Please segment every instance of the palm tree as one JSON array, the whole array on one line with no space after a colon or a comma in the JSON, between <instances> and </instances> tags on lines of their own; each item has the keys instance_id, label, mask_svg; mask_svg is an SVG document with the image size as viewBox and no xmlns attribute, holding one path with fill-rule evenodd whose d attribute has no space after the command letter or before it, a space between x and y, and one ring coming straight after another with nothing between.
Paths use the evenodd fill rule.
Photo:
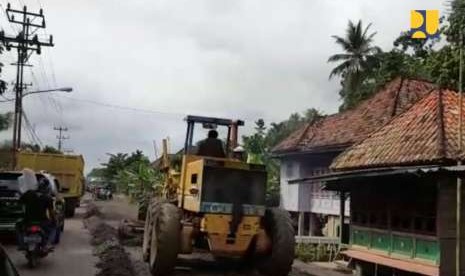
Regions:
<instances>
[{"instance_id":1,"label":"palm tree","mask_svg":"<svg viewBox=\"0 0 465 276\"><path fill-rule=\"evenodd\" d=\"M364 29L360 19L356 25L351 21L349 20L348 26L346 32L345 37L335 36L331 36L335 39L336 43L342 47L345 53L337 54L330 56L327 62L336 62L341 63L331 71L329 78L336 76L340 76L344 78L356 75L357 76L365 70L369 68L374 60L374 56L381 51L379 47L372 46L373 38L376 34L376 32L369 34L368 33L371 23Z\"/></svg>"}]
</instances>

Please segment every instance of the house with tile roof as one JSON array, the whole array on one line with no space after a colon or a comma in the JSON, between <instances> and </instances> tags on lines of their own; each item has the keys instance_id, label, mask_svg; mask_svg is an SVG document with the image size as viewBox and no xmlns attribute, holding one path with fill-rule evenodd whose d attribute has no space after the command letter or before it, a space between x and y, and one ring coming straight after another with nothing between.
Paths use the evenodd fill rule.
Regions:
<instances>
[{"instance_id":1,"label":"house with tile roof","mask_svg":"<svg viewBox=\"0 0 465 276\"><path fill-rule=\"evenodd\" d=\"M305 181L323 180L327 188L350 196L350 248L343 253L351 258L359 275L375 275L375 271L381 275L401 275L406 272L424 275L456 275L456 256L457 232L461 234L460 253L460 276L465 274L465 208L457 203L457 198L463 201L464 192L457 192L457 181L465 177L465 166L456 164L460 161L465 161L464 148L459 146L465 140L465 131L460 131L459 122L465 122L465 108L459 108L459 95L454 91L443 89L435 89L406 111L346 150L333 160L330 166L332 172L322 177L310 177ZM461 214L457 223L457 206Z\"/></svg>"},{"instance_id":2,"label":"house with tile roof","mask_svg":"<svg viewBox=\"0 0 465 276\"><path fill-rule=\"evenodd\" d=\"M386 84L376 93L353 109L327 116L313 123L309 123L297 130L281 142L273 150L274 156L280 160L280 170L281 206L290 212L298 223L298 235L317 235L338 236L339 228L337 221L340 213L339 197L335 192L323 190L320 182L316 181L311 185L301 184L289 185L288 180L303 178L328 173L330 165L337 156L349 147L363 140L371 133L387 123L393 118L408 109L420 99L429 94L434 88L433 84L425 81L413 79L404 79L399 77ZM349 205L347 201L345 211L348 216Z\"/></svg>"}]
</instances>

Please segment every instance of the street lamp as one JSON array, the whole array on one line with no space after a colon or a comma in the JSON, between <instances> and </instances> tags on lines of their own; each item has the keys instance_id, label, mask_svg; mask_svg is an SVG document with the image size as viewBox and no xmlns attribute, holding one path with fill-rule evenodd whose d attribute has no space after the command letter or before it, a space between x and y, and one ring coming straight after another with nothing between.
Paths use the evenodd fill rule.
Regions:
<instances>
[{"instance_id":1,"label":"street lamp","mask_svg":"<svg viewBox=\"0 0 465 276\"><path fill-rule=\"evenodd\" d=\"M69 87L64 87L60 88L43 90L32 91L22 94L21 98L23 98L28 95L35 94L43 93L58 92L64 92L69 93L73 91L73 88ZM10 102L16 100L14 99L10 99L6 98L5 100L0 101L1 102Z\"/></svg>"},{"instance_id":2,"label":"street lamp","mask_svg":"<svg viewBox=\"0 0 465 276\"><path fill-rule=\"evenodd\" d=\"M28 95L33 94L45 93L50 92L64 92L69 93L73 91L73 88L69 87L62 87L64 88L50 89L46 90L42 90L27 92L22 95L23 98Z\"/></svg>"},{"instance_id":3,"label":"street lamp","mask_svg":"<svg viewBox=\"0 0 465 276\"><path fill-rule=\"evenodd\" d=\"M7 99L0 102L7 102L16 101L15 106L16 106L15 110L13 126L13 145L12 149L13 161L13 166L16 166L16 151L20 148L21 142L21 134L22 114L23 116L22 107L22 101L24 97L28 95L35 94L51 92L64 92L69 93L74 90L70 87L62 87L64 88L49 89L45 90L29 91L31 92L20 93L20 96L13 99Z\"/></svg>"}]
</instances>

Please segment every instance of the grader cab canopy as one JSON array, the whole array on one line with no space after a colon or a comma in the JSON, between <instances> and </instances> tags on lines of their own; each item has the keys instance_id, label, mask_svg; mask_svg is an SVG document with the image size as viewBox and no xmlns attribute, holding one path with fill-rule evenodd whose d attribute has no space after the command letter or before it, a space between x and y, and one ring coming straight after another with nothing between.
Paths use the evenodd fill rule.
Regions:
<instances>
[{"instance_id":1,"label":"grader cab canopy","mask_svg":"<svg viewBox=\"0 0 465 276\"><path fill-rule=\"evenodd\" d=\"M190 115L186 117L187 125L186 137L184 147L184 154L194 154L193 149L194 129L196 124L202 124L202 127L206 129L217 129L219 126L227 128L226 146L225 148L226 152L226 156L230 156L232 150L237 146L238 134L238 127L244 125L244 121L240 120L235 120L218 118L210 117L196 116Z\"/></svg>"}]
</instances>

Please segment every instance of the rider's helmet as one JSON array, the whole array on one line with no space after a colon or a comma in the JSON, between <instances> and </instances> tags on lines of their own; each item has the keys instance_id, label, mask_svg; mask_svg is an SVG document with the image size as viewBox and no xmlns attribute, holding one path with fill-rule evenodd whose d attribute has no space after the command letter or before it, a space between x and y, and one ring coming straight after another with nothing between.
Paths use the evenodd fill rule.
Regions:
<instances>
[{"instance_id":1,"label":"rider's helmet","mask_svg":"<svg viewBox=\"0 0 465 276\"><path fill-rule=\"evenodd\" d=\"M44 194L46 194L50 193L50 189L49 180L45 178L41 178L39 181L38 186L38 191Z\"/></svg>"}]
</instances>

